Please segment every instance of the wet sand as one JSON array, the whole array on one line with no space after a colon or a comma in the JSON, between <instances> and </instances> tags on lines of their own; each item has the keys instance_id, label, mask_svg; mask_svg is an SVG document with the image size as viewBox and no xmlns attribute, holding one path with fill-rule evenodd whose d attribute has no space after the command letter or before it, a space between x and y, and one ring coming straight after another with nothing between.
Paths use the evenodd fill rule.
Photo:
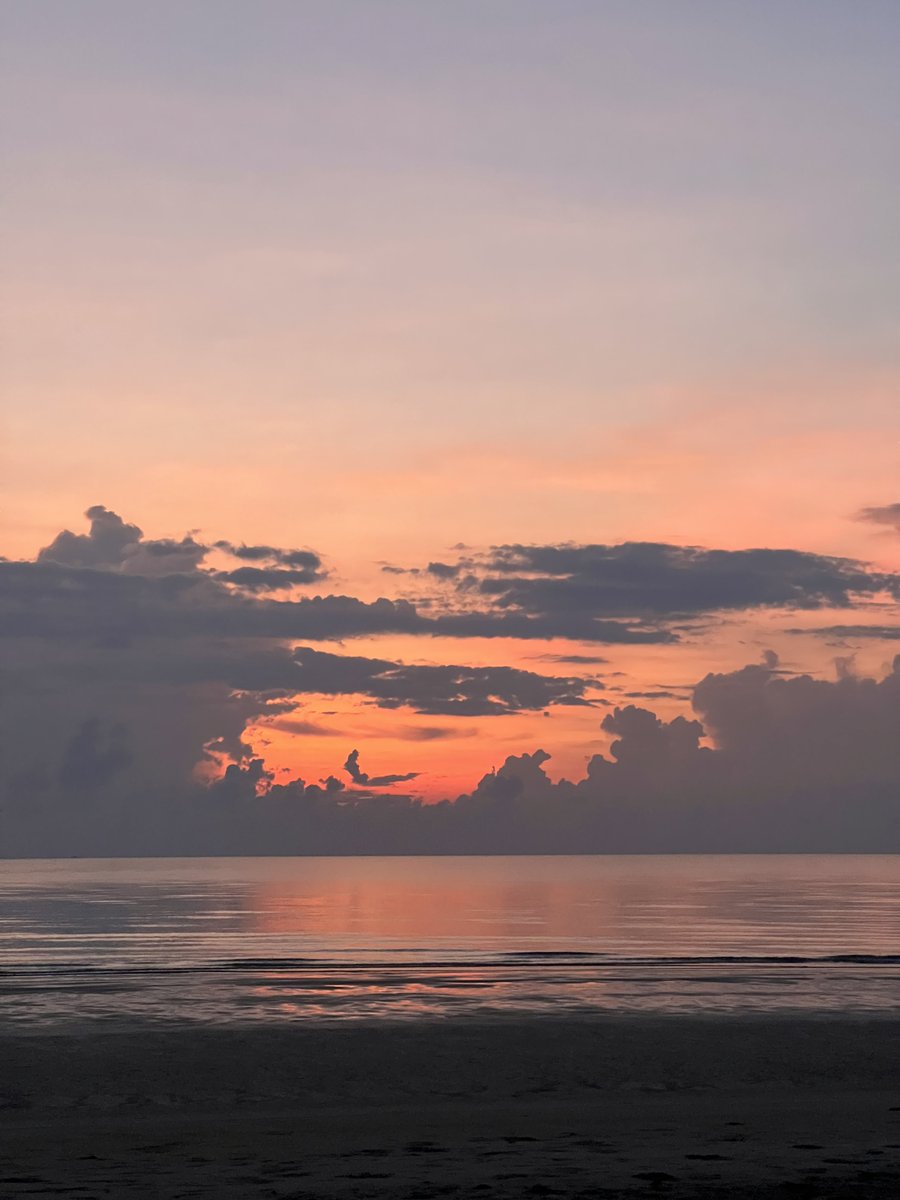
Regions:
<instances>
[{"instance_id":1,"label":"wet sand","mask_svg":"<svg viewBox=\"0 0 900 1200\"><path fill-rule=\"evenodd\" d=\"M0 1034L0 1198L39 1196L166 1198L398 1198L629 1197L633 1196L867 1198L900 1197L900 1019L807 1018L596 1017L225 1028L122 1028L62 1034Z\"/></svg>"}]
</instances>

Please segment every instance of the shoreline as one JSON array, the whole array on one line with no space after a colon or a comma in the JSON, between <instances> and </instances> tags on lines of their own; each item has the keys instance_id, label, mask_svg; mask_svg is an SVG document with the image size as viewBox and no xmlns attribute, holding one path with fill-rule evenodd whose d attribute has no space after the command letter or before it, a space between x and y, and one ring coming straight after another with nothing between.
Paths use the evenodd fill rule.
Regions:
<instances>
[{"instance_id":1,"label":"shoreline","mask_svg":"<svg viewBox=\"0 0 900 1200\"><path fill-rule=\"evenodd\" d=\"M162 1029L138 1025L101 1031L0 1033L3 1152L0 1198L71 1191L73 1195L179 1196L412 1199L447 1195L465 1200L550 1195L581 1197L664 1195L679 1197L892 1196L900 1195L900 1017L628 1016L533 1018Z\"/></svg>"}]
</instances>

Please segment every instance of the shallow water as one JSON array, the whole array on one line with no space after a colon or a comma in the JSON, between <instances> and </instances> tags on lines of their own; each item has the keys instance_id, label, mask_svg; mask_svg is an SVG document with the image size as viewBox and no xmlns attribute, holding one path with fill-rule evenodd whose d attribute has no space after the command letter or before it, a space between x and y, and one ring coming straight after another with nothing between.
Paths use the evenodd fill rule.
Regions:
<instances>
[{"instance_id":1,"label":"shallow water","mask_svg":"<svg viewBox=\"0 0 900 1200\"><path fill-rule=\"evenodd\" d=\"M548 856L463 858L331 858L6 861L0 865L0 1026L26 1028L133 1019L214 1023L606 1010L622 1012L810 1012L895 1013L900 1003L900 860L895 856Z\"/></svg>"}]
</instances>

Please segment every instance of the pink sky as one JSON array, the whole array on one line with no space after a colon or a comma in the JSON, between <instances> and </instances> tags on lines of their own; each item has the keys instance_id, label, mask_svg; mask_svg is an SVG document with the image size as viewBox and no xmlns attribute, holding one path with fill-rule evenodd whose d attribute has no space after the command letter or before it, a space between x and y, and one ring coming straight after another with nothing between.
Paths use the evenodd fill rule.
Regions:
<instances>
[{"instance_id":1,"label":"pink sky","mask_svg":"<svg viewBox=\"0 0 900 1200\"><path fill-rule=\"evenodd\" d=\"M295 593L423 599L422 578L383 571L454 559L454 546L662 543L727 550L766 548L858 559L883 572L900 572L899 530L857 516L900 499L900 311L897 299L897 141L896 10L877 4L864 21L845 7L796 4L776 21L761 8L654 4L638 18L628 6L539 5L389 6L276 5L263 26L246 4L155 6L154 17L108 5L11 6L4 111L10 238L2 288L4 342L0 554L29 561L64 528L84 532L83 511L101 503L155 539L195 532L199 540L315 549L331 576ZM707 613L673 645L593 645L569 639L362 637L325 650L407 663L512 666L544 674L572 674L548 655L598 655L596 705L439 719L407 708L377 708L369 696L304 696L290 719L251 721L245 737L273 770L311 780L337 772L354 745L370 774L420 771L413 790L431 799L464 791L507 755L540 746L552 753L551 776L576 775L610 740L599 728L604 712L638 692L673 692L642 701L666 718L689 711L689 689L709 671L732 671L774 649L787 669L831 676L835 658L854 654L860 670L878 673L893 656L891 639L797 635L797 627L897 623L897 601L884 594L848 610L755 605Z\"/></svg>"}]
</instances>

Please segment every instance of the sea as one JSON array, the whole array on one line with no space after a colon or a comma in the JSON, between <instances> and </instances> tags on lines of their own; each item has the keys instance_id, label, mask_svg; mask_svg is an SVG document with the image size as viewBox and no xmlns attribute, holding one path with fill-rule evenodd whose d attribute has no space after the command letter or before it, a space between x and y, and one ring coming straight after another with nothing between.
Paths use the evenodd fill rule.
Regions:
<instances>
[{"instance_id":1,"label":"sea","mask_svg":"<svg viewBox=\"0 0 900 1200\"><path fill-rule=\"evenodd\" d=\"M589 856L125 859L0 861L0 1030L28 1032L144 1021L167 1025L450 1019L599 1013L685 1014L796 1013L896 1015L900 1006L900 859L896 856Z\"/></svg>"}]
</instances>

